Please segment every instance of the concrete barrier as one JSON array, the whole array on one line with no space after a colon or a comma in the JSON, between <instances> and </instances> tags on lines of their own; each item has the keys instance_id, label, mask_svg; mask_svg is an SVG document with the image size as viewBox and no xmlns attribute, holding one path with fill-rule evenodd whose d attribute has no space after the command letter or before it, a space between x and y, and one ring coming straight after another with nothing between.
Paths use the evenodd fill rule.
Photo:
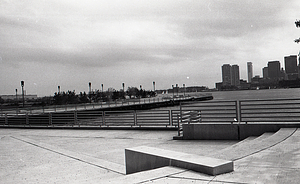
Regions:
<instances>
[{"instance_id":1,"label":"concrete barrier","mask_svg":"<svg viewBox=\"0 0 300 184\"><path fill-rule=\"evenodd\" d=\"M233 162L225 160L207 157L197 155L178 152L166 150L144 146L134 147L136 148L125 149L126 174L130 174L143 171L154 169L166 166L172 166L192 170L203 173L215 176L216 175L226 173L233 171Z\"/></svg>"},{"instance_id":2,"label":"concrete barrier","mask_svg":"<svg viewBox=\"0 0 300 184\"><path fill-rule=\"evenodd\" d=\"M183 129L183 134L182 139L187 140L242 140L250 136L259 136L266 132L275 132L282 128L300 128L300 122L248 122L250 123L242 122L237 123L198 123L184 124L182 125Z\"/></svg>"},{"instance_id":3,"label":"concrete barrier","mask_svg":"<svg viewBox=\"0 0 300 184\"><path fill-rule=\"evenodd\" d=\"M226 123L228 124L217 123L213 124L207 123L197 123L193 124L183 124L183 139L190 140L190 139L207 140L205 139L212 140L238 140L239 136L238 132L238 124L232 124Z\"/></svg>"}]
</instances>

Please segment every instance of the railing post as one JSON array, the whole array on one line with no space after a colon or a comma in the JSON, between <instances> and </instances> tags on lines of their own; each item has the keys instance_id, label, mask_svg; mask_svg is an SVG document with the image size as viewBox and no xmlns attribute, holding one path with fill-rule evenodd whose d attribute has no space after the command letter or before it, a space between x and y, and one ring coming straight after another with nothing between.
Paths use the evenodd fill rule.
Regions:
<instances>
[{"instance_id":1,"label":"railing post","mask_svg":"<svg viewBox=\"0 0 300 184\"><path fill-rule=\"evenodd\" d=\"M74 111L74 125L78 124L77 123L77 111Z\"/></svg>"},{"instance_id":2,"label":"railing post","mask_svg":"<svg viewBox=\"0 0 300 184\"><path fill-rule=\"evenodd\" d=\"M52 113L50 111L49 116L49 126L53 125L52 124Z\"/></svg>"},{"instance_id":3,"label":"railing post","mask_svg":"<svg viewBox=\"0 0 300 184\"><path fill-rule=\"evenodd\" d=\"M240 122L240 116L241 118L240 114L241 110L240 112L240 102L238 99L236 102L235 100L236 112L236 118L237 122Z\"/></svg>"},{"instance_id":4,"label":"railing post","mask_svg":"<svg viewBox=\"0 0 300 184\"><path fill-rule=\"evenodd\" d=\"M134 113L134 126L137 126L137 113L135 109L133 113Z\"/></svg>"},{"instance_id":5,"label":"railing post","mask_svg":"<svg viewBox=\"0 0 300 184\"><path fill-rule=\"evenodd\" d=\"M25 119L26 125L29 125L29 119L28 112L26 112L26 121Z\"/></svg>"},{"instance_id":6,"label":"railing post","mask_svg":"<svg viewBox=\"0 0 300 184\"><path fill-rule=\"evenodd\" d=\"M242 112L241 105L241 101L238 101L239 103L238 107L239 105L239 115L238 122L241 122L242 120Z\"/></svg>"},{"instance_id":7,"label":"railing post","mask_svg":"<svg viewBox=\"0 0 300 184\"><path fill-rule=\"evenodd\" d=\"M180 108L180 120L182 124L182 106L181 101L179 102Z\"/></svg>"},{"instance_id":8,"label":"railing post","mask_svg":"<svg viewBox=\"0 0 300 184\"><path fill-rule=\"evenodd\" d=\"M8 125L8 117L6 112L5 115L5 125Z\"/></svg>"},{"instance_id":9,"label":"railing post","mask_svg":"<svg viewBox=\"0 0 300 184\"><path fill-rule=\"evenodd\" d=\"M179 115L177 113L177 120L178 132L178 136L180 136L180 128Z\"/></svg>"},{"instance_id":10,"label":"railing post","mask_svg":"<svg viewBox=\"0 0 300 184\"><path fill-rule=\"evenodd\" d=\"M102 111L102 120L104 127L106 125L105 120L105 111Z\"/></svg>"},{"instance_id":11,"label":"railing post","mask_svg":"<svg viewBox=\"0 0 300 184\"><path fill-rule=\"evenodd\" d=\"M171 127L173 123L172 114L172 110L169 110L169 124Z\"/></svg>"}]
</instances>

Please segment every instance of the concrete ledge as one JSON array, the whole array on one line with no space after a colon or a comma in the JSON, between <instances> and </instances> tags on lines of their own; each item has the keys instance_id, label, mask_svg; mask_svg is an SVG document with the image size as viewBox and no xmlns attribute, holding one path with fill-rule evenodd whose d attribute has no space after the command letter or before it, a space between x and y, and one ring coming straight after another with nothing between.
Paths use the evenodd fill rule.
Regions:
<instances>
[{"instance_id":1,"label":"concrete ledge","mask_svg":"<svg viewBox=\"0 0 300 184\"><path fill-rule=\"evenodd\" d=\"M211 175L215 176L216 175L226 173L233 171L233 162L225 160L196 155L178 152L149 147L144 146L134 147L136 148L125 149L126 174L130 174L143 171L154 169L166 166L173 166L177 167L191 170Z\"/></svg>"},{"instance_id":2,"label":"concrete ledge","mask_svg":"<svg viewBox=\"0 0 300 184\"><path fill-rule=\"evenodd\" d=\"M238 140L242 140L250 136L259 136L267 132L275 132L282 128L300 128L300 122L247 122L249 123L243 122L237 123L199 123L183 124L183 134L182 139L185 140Z\"/></svg>"},{"instance_id":3,"label":"concrete ledge","mask_svg":"<svg viewBox=\"0 0 300 184\"><path fill-rule=\"evenodd\" d=\"M239 135L238 124L224 123L213 123L215 124L207 123L196 123L192 124L183 124L183 139L188 140L192 139L201 140L237 140L239 139Z\"/></svg>"}]
</instances>

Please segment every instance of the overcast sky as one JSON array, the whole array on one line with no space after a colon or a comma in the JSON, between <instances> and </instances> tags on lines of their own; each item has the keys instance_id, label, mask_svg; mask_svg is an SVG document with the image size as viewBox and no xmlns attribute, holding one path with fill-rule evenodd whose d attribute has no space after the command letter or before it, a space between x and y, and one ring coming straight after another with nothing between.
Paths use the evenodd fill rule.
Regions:
<instances>
[{"instance_id":1,"label":"overcast sky","mask_svg":"<svg viewBox=\"0 0 300 184\"><path fill-rule=\"evenodd\" d=\"M35 94L39 96L52 95L57 91L57 86L61 86L62 91L74 90L78 93L88 90L88 83L92 82L92 89L100 89L103 83L105 89L112 87L118 90L122 88L122 83L125 82L125 89L129 86L142 87L148 90L152 89L152 82L156 81L156 89L167 89L176 84L190 86L207 86L214 89L216 82L221 82L221 65L226 64L238 64L240 68L240 78L247 80L246 64L249 60L253 63L254 75L262 75L262 68L267 65L268 61L279 60L283 66L283 56L299 54L300 46L292 41L300 36L300 29L296 28L294 23L296 19L300 19L300 2L295 0L195 0L64 0L0 0L0 86L0 94L15 94L15 89L21 92L20 81L24 80L27 94Z\"/></svg>"}]
</instances>

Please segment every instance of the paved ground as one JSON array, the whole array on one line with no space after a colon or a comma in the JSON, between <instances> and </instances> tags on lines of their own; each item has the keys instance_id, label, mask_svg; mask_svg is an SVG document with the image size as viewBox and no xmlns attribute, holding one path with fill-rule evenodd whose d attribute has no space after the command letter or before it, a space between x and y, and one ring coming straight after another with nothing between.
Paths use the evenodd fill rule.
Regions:
<instances>
[{"instance_id":1,"label":"paved ground","mask_svg":"<svg viewBox=\"0 0 300 184\"><path fill-rule=\"evenodd\" d=\"M227 148L233 145L236 145L237 141L188 141L172 140L172 137L178 133L176 131L114 130L74 130L52 129L0 129L0 183L211 183L215 184L220 183L299 183L300 179L300 130L293 129L285 131L285 136L275 143L273 139L264 139L263 145L266 145L273 140L272 146L264 146L258 151L259 146L253 146L250 150L257 150L246 157L236 159L234 162L234 172L216 176L210 176L178 168L168 167L158 169L130 175L125 175L125 158L124 149L143 145L176 151L216 157L216 153L223 149L227 151L227 155L232 157ZM235 149L242 146L240 143ZM261 144L257 140L255 144Z\"/></svg>"}]
</instances>

